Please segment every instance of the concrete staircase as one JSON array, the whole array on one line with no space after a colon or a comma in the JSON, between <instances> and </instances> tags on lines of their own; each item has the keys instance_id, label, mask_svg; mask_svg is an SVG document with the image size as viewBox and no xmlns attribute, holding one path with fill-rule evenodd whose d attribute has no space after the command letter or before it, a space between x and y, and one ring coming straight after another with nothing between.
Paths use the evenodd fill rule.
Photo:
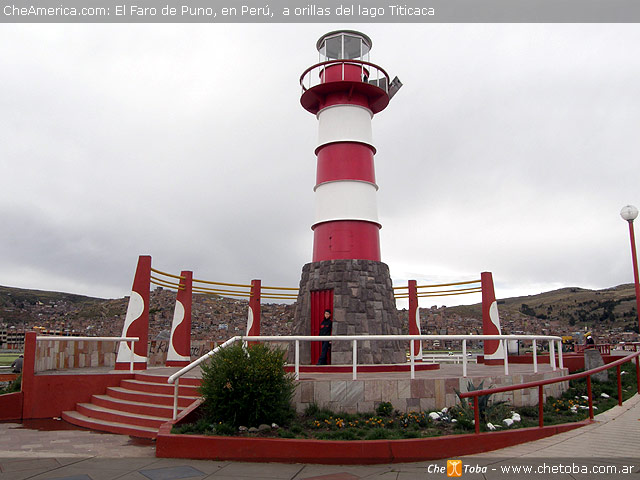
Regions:
<instances>
[{"instance_id":1,"label":"concrete staircase","mask_svg":"<svg viewBox=\"0 0 640 480\"><path fill-rule=\"evenodd\" d=\"M161 425L172 418L173 406L173 385L167 383L167 376L138 373L133 380L122 380L119 387L108 387L106 393L102 395L93 395L90 403L77 403L75 411L66 411L62 413L62 418L72 424L95 430L128 435L145 438L155 438ZM199 398L198 387L201 379L182 377L180 381L178 404L178 412L190 405Z\"/></svg>"}]
</instances>

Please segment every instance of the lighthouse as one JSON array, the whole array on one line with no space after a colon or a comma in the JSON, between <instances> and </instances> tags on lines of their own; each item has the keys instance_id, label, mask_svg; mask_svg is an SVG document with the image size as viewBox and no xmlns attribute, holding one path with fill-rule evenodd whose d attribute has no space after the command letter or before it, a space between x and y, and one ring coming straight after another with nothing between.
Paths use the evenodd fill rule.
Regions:
<instances>
[{"instance_id":1,"label":"lighthouse","mask_svg":"<svg viewBox=\"0 0 640 480\"><path fill-rule=\"evenodd\" d=\"M377 211L377 189L374 160L376 149L373 139L372 118L384 110L401 85L397 77L392 80L384 69L370 61L371 39L363 33L350 30L328 32L317 41L318 62L305 70L300 77L302 107L318 119L318 138L314 152L316 157L315 214L311 228L313 232L312 262L303 267L294 327L296 334L317 335L324 310L333 312L333 335L366 334L399 334L400 330L388 267L381 260L379 231L381 227ZM362 363L393 363L404 361L402 349L393 342L374 344L362 342L357 359ZM351 357L351 344L332 342L331 363L347 363ZM319 352L319 342L313 342L307 349L301 349L301 357L314 364Z\"/></svg>"}]
</instances>

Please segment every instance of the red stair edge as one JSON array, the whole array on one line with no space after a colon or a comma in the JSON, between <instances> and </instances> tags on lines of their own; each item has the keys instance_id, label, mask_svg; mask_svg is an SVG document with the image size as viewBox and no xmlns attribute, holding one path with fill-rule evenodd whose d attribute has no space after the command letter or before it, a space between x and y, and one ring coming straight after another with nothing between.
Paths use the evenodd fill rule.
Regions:
<instances>
[{"instance_id":1,"label":"red stair edge","mask_svg":"<svg viewBox=\"0 0 640 480\"><path fill-rule=\"evenodd\" d=\"M146 382L141 380L125 379L119 385L130 390L152 393L158 393L173 396L174 390L174 385L170 384L164 384L152 382ZM197 387L188 385L179 385L178 391L179 395L188 396L196 396L200 393Z\"/></svg>"},{"instance_id":2,"label":"red stair edge","mask_svg":"<svg viewBox=\"0 0 640 480\"><path fill-rule=\"evenodd\" d=\"M114 397L107 395L93 395L90 402L95 405L110 409L129 413L155 416L165 418L172 418L173 412L172 405L164 405L139 402ZM178 407L180 412L184 407Z\"/></svg>"},{"instance_id":3,"label":"red stair edge","mask_svg":"<svg viewBox=\"0 0 640 480\"><path fill-rule=\"evenodd\" d=\"M76 412L88 418L93 419L125 424L133 426L139 426L158 429L161 425L167 421L163 418L145 418L148 416L125 415L130 412L120 412L96 405L89 403L78 403L76 406Z\"/></svg>"},{"instance_id":4,"label":"red stair edge","mask_svg":"<svg viewBox=\"0 0 640 480\"><path fill-rule=\"evenodd\" d=\"M158 405L173 406L173 395L156 394L154 395L140 391L131 390L121 387L108 387L107 390L107 395L119 399L136 401L141 402L146 402ZM178 396L178 407L186 407L198 399L198 397L192 397ZM117 388L121 388L122 391L115 389Z\"/></svg>"},{"instance_id":5,"label":"red stair edge","mask_svg":"<svg viewBox=\"0 0 640 480\"><path fill-rule=\"evenodd\" d=\"M159 375L155 375L148 373L136 373L134 379L143 381L151 383L156 383L168 385L173 386L173 384L168 383L168 376ZM201 379L193 377L184 377L184 376L179 379L180 386L192 386L199 387L201 384Z\"/></svg>"},{"instance_id":6,"label":"red stair edge","mask_svg":"<svg viewBox=\"0 0 640 480\"><path fill-rule=\"evenodd\" d=\"M61 418L71 424L92 430L128 435L135 437L155 439L157 435L157 431L150 431L137 428L131 425L119 424L115 422L110 422L108 423L87 417L75 411L67 411L61 413Z\"/></svg>"}]
</instances>

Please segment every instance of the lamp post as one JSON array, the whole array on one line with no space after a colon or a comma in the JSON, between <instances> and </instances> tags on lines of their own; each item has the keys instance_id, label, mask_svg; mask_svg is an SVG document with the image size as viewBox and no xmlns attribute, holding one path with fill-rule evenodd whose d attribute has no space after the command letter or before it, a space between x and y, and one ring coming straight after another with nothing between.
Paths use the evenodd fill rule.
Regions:
<instances>
[{"instance_id":1,"label":"lamp post","mask_svg":"<svg viewBox=\"0 0 640 480\"><path fill-rule=\"evenodd\" d=\"M634 206L628 205L623 207L620 213L621 217L628 222L629 226L630 237L632 257L635 284L636 304L636 309L637 311L639 324L638 328L640 334L640 283L638 269L638 264L636 251L634 230L633 225L633 221L638 217L638 209Z\"/></svg>"}]
</instances>

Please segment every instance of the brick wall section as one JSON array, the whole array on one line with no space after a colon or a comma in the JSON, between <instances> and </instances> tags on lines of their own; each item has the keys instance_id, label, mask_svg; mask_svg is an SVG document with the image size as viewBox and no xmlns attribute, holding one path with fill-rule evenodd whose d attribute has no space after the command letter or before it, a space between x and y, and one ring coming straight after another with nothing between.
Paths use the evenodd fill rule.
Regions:
<instances>
[{"instance_id":1,"label":"brick wall section","mask_svg":"<svg viewBox=\"0 0 640 480\"><path fill-rule=\"evenodd\" d=\"M567 369L559 370L555 372L521 374L504 377L446 378L406 379L372 379L351 381L341 380L328 380L300 381L294 397L295 408L300 412L304 412L305 408L314 403L322 408L327 407L336 412L357 413L373 412L380 402L389 402L401 412L431 411L453 406L459 403L455 390L466 393L470 380L477 386L484 380L483 388L498 387L560 377L567 374ZM498 401L503 400L514 406L536 406L538 401L538 390L535 388L502 393L493 395L491 400ZM566 381L544 386L544 396L558 397L569 387Z\"/></svg>"},{"instance_id":2,"label":"brick wall section","mask_svg":"<svg viewBox=\"0 0 640 480\"><path fill-rule=\"evenodd\" d=\"M402 333L401 324L397 313L388 266L384 263L366 260L332 260L307 264L303 267L292 335L310 335L311 290L333 289L334 300L333 315L333 335L357 335L371 334L398 335ZM389 364L406 362L405 350L408 344L397 342L358 342L358 364ZM332 365L352 364L352 346L350 342L333 342L331 351ZM302 364L310 364L310 342L300 342L300 356ZM293 349L291 348L290 361L293 362Z\"/></svg>"}]
</instances>

